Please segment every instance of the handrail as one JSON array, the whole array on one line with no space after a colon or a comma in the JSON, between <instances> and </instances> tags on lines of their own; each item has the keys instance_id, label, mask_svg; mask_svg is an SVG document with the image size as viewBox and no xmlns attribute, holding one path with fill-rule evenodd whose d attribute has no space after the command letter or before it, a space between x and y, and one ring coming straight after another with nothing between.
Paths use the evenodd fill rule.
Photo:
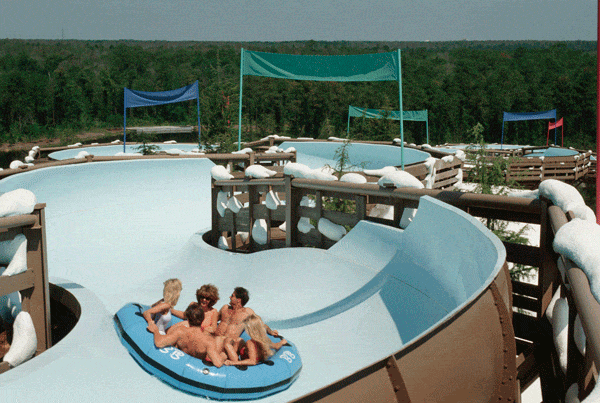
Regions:
<instances>
[{"instance_id":1,"label":"handrail","mask_svg":"<svg viewBox=\"0 0 600 403\"><path fill-rule=\"evenodd\" d=\"M455 191L408 188L393 188L395 189L383 188L376 184L361 184L332 181L321 181L305 179L292 179L292 185L297 188L352 194L359 193L363 195L374 196L379 196L418 201L423 195L428 195L455 206L462 207L480 207L493 208L520 212L535 213L540 213L540 203L538 199L529 199L518 197L511 197L487 194L467 193Z\"/></svg>"},{"instance_id":2,"label":"handrail","mask_svg":"<svg viewBox=\"0 0 600 403\"><path fill-rule=\"evenodd\" d=\"M562 256L566 269L566 277L567 281L570 286L570 293L575 304L577 313L580 317L581 323L586 336L587 346L586 354L590 351L596 368L600 368L600 305L591 292L590 284L587 275L569 259L564 256ZM558 206L551 206L548 210L550 221L554 234L564 225L569 221L567 216ZM569 340L570 343L574 341Z\"/></svg>"}]
</instances>

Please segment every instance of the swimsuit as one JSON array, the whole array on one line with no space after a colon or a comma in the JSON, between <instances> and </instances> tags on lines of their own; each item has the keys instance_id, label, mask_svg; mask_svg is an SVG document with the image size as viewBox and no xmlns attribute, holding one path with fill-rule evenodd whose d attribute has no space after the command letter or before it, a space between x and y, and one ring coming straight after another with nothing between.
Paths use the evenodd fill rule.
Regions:
<instances>
[{"instance_id":1,"label":"swimsuit","mask_svg":"<svg viewBox=\"0 0 600 403\"><path fill-rule=\"evenodd\" d=\"M157 314L155 318L155 322L158 328L161 335L165 335L166 333L166 329L169 324L171 321L171 310L169 309L168 313L162 314Z\"/></svg>"}]
</instances>

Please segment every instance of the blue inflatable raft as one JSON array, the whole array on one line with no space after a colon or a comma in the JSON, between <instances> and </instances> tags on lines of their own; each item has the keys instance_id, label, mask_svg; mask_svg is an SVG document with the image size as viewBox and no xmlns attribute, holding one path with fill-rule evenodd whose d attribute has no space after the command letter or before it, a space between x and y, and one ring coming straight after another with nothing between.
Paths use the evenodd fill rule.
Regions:
<instances>
[{"instance_id":1,"label":"blue inflatable raft","mask_svg":"<svg viewBox=\"0 0 600 403\"><path fill-rule=\"evenodd\" d=\"M123 344L139 365L151 374L174 387L193 394L221 400L245 400L256 399L270 395L286 389L292 384L299 375L302 365L297 349L294 345L283 346L267 361L254 366L224 366L217 368L208 362L193 357L174 347L170 347L159 349L155 347L152 333L147 331L147 323L141 314L149 307L129 302L114 315L115 327ZM242 338L248 338L244 332ZM172 324L179 320L175 318ZM272 338L274 342L279 340Z\"/></svg>"}]
</instances>

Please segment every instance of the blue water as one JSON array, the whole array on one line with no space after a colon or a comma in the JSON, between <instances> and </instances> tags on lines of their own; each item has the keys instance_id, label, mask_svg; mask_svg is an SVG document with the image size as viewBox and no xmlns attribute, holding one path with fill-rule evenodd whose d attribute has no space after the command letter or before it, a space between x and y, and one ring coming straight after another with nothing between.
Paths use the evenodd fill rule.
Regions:
<instances>
[{"instance_id":1,"label":"blue water","mask_svg":"<svg viewBox=\"0 0 600 403\"><path fill-rule=\"evenodd\" d=\"M124 150L123 144L120 145L108 145L88 147L78 147L54 152L49 154L49 158L56 160L63 160L76 157L82 150L92 155L99 156L114 156L118 153L122 153ZM152 144L158 147L157 151L180 150L184 152L190 152L198 149L198 144L158 144ZM138 148L139 144L133 145L127 144L125 147L125 153L134 153L139 152Z\"/></svg>"},{"instance_id":2,"label":"blue water","mask_svg":"<svg viewBox=\"0 0 600 403\"><path fill-rule=\"evenodd\" d=\"M402 166L401 148L397 146L385 145L377 145L358 143L351 143L346 149L348 153L350 170L361 171L365 169L379 169L388 166ZM336 152L341 152L342 142L302 142L286 141L279 146L284 150L290 147L294 147L297 152L297 162L304 164L314 169L328 165L335 168L337 160ZM424 161L432 155L426 152L407 148L404 148L404 164L407 165Z\"/></svg>"}]
</instances>

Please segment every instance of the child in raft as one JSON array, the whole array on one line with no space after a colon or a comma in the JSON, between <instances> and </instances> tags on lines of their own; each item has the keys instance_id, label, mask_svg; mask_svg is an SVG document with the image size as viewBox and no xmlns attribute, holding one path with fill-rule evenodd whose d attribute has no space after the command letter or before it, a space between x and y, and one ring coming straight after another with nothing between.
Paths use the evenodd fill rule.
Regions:
<instances>
[{"instance_id":1,"label":"child in raft","mask_svg":"<svg viewBox=\"0 0 600 403\"><path fill-rule=\"evenodd\" d=\"M233 345L226 344L225 347L229 359L225 360L224 365L243 365L252 366L264 361L271 357L278 350L288 342L284 339L274 344L267 335L265 325L258 316L252 314L243 320L244 328L247 333L250 337L250 340L241 342L239 346L239 351L240 359L238 359L238 352L235 351Z\"/></svg>"},{"instance_id":2,"label":"child in raft","mask_svg":"<svg viewBox=\"0 0 600 403\"><path fill-rule=\"evenodd\" d=\"M177 303L182 289L182 284L179 279L173 278L175 279L170 279L164 282L163 298L154 304L148 309L144 311L143 316L146 320L148 324L155 323L157 326L161 335L166 335L166 330L171 321L171 311Z\"/></svg>"}]
</instances>

